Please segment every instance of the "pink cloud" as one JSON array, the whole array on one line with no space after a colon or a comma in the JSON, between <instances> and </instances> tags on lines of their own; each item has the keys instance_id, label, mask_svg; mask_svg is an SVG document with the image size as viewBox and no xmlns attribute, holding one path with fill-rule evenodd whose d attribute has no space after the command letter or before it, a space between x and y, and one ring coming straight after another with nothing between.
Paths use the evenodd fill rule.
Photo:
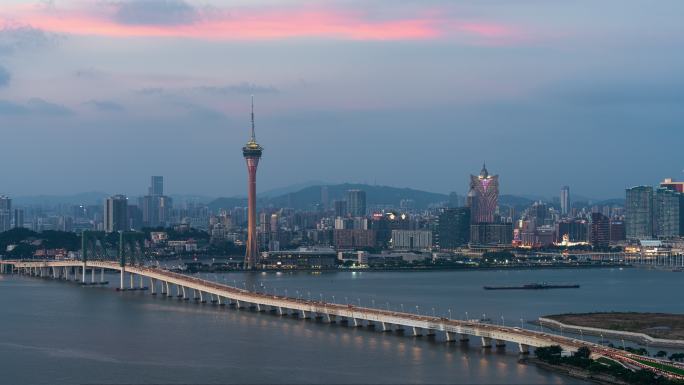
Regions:
<instances>
[{"instance_id":1,"label":"pink cloud","mask_svg":"<svg viewBox=\"0 0 684 385\"><path fill-rule=\"evenodd\" d=\"M8 12L14 21L51 32L76 35L89 35L115 37L179 37L212 40L266 40L296 38L327 38L353 40L416 40L462 38L494 39L501 41L518 34L512 27L491 23L480 23L462 22L443 18L438 10L427 10L417 15L397 16L387 19L375 19L361 12L345 9L294 7L279 9L243 8L202 13L187 22L160 24L123 23L116 18L116 6L93 8L85 7L59 10L30 7L16 8Z\"/></svg>"}]
</instances>

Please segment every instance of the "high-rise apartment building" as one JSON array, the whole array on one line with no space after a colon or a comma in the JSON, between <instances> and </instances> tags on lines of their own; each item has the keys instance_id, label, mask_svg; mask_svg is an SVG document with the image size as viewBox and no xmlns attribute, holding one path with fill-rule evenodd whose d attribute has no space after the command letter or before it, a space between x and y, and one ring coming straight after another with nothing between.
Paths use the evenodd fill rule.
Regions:
<instances>
[{"instance_id":1,"label":"high-rise apartment building","mask_svg":"<svg viewBox=\"0 0 684 385\"><path fill-rule=\"evenodd\" d=\"M347 191L347 203L349 212L352 217L361 217L366 215L366 192L361 190L356 189L352 189Z\"/></svg>"},{"instance_id":2,"label":"high-rise apartment building","mask_svg":"<svg viewBox=\"0 0 684 385\"><path fill-rule=\"evenodd\" d=\"M149 195L158 196L160 196L164 195L164 181L163 176L152 176L151 179L151 184L149 189L148 190Z\"/></svg>"},{"instance_id":3,"label":"high-rise apartment building","mask_svg":"<svg viewBox=\"0 0 684 385\"><path fill-rule=\"evenodd\" d=\"M653 237L654 233L653 219L654 215L653 205L654 201L654 192L652 186L639 186L626 189L625 216L625 225L626 237L631 240L650 239Z\"/></svg>"},{"instance_id":4,"label":"high-rise apartment building","mask_svg":"<svg viewBox=\"0 0 684 385\"><path fill-rule=\"evenodd\" d=\"M560 201L561 215L563 216L567 216L569 212L570 204L570 190L569 186L564 186L561 188L560 195Z\"/></svg>"},{"instance_id":5,"label":"high-rise apartment building","mask_svg":"<svg viewBox=\"0 0 684 385\"><path fill-rule=\"evenodd\" d=\"M348 203L344 200L336 200L335 202L334 200L334 205L335 217L346 217L348 213L347 204Z\"/></svg>"},{"instance_id":6,"label":"high-rise apartment building","mask_svg":"<svg viewBox=\"0 0 684 385\"><path fill-rule=\"evenodd\" d=\"M488 223L494 223L494 216L498 203L499 188L498 175L490 175L485 164L478 176L470 175L470 190L468 194L468 204L471 209L471 224Z\"/></svg>"},{"instance_id":7,"label":"high-rise apartment building","mask_svg":"<svg viewBox=\"0 0 684 385\"><path fill-rule=\"evenodd\" d=\"M22 209L14 209L14 228L22 228L24 227L25 219L24 210Z\"/></svg>"},{"instance_id":8,"label":"high-rise apartment building","mask_svg":"<svg viewBox=\"0 0 684 385\"><path fill-rule=\"evenodd\" d=\"M654 198L654 231L656 236L660 238L665 238L678 237L684 235L684 194L680 193L673 189L664 188L660 188L655 191Z\"/></svg>"},{"instance_id":9,"label":"high-rise apartment building","mask_svg":"<svg viewBox=\"0 0 684 385\"><path fill-rule=\"evenodd\" d=\"M466 207L452 208L443 210L439 216L437 230L437 238L440 249L446 250L453 249L467 245L470 239L470 208Z\"/></svg>"},{"instance_id":10,"label":"high-rise apartment building","mask_svg":"<svg viewBox=\"0 0 684 385\"><path fill-rule=\"evenodd\" d=\"M12 215L12 200L8 197L0 194L0 232L7 231L11 229Z\"/></svg>"},{"instance_id":11,"label":"high-rise apartment building","mask_svg":"<svg viewBox=\"0 0 684 385\"><path fill-rule=\"evenodd\" d=\"M105 200L104 215L104 228L105 232L109 233L129 230L128 225L128 198L124 195L115 195Z\"/></svg>"},{"instance_id":12,"label":"high-rise apartment building","mask_svg":"<svg viewBox=\"0 0 684 385\"><path fill-rule=\"evenodd\" d=\"M150 186L148 189L148 194L139 200L139 206L141 207L142 215L142 225L146 227L163 227L169 224L173 203L171 198L164 195L164 180L162 176L152 176Z\"/></svg>"},{"instance_id":13,"label":"high-rise apartment building","mask_svg":"<svg viewBox=\"0 0 684 385\"><path fill-rule=\"evenodd\" d=\"M601 213L592 213L591 217L591 221L590 242L593 247L598 248L605 248L609 247L610 241L610 219L606 216Z\"/></svg>"}]
</instances>

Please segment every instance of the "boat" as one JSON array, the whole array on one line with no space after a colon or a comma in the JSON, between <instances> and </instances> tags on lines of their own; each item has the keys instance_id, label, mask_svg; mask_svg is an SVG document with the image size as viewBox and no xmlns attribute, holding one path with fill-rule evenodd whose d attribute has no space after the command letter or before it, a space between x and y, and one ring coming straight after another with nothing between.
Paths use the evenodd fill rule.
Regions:
<instances>
[{"instance_id":1,"label":"boat","mask_svg":"<svg viewBox=\"0 0 684 385\"><path fill-rule=\"evenodd\" d=\"M531 283L518 286L484 286L483 288L486 290L529 290L552 289L561 289L576 288L580 288L580 285L576 284L560 284L538 283Z\"/></svg>"}]
</instances>

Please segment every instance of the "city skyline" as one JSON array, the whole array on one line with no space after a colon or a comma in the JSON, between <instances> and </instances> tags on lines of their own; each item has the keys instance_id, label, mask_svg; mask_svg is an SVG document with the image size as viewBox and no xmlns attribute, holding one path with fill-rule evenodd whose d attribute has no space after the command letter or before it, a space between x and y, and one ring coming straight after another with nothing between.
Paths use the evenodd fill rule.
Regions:
<instances>
[{"instance_id":1,"label":"city skyline","mask_svg":"<svg viewBox=\"0 0 684 385\"><path fill-rule=\"evenodd\" d=\"M3 20L0 29L0 125L6 127L1 162L23 161L1 172L3 193L25 196L39 189L51 195L93 190L131 192L150 174L166 175L170 192L230 197L242 193L242 161L233 149L241 148L248 94L257 94L264 111L259 121L263 144L273 160L261 168L263 191L311 180L331 182L365 182L443 192L467 190L463 177L484 160L501 175L506 194L557 195L558 186L570 185L577 194L601 198L618 197L626 187L682 176L676 146L683 139L681 103L682 29L677 16L684 6L679 2L659 2L658 7L625 6L622 2L603 2L588 16L582 2L558 5L529 2L493 7L479 2L407 1L390 8L387 2L330 2L318 6L302 1L288 1L285 5L186 1L159 1L103 3L68 1L38 5L25 1L3 1ZM217 23L224 27L229 14L252 32L228 36L226 31L208 36ZM317 22L307 28L293 21L305 17ZM310 157L318 162L306 166L306 178L300 172ZM421 152L423 142L429 145L430 157Z\"/></svg>"}]
</instances>

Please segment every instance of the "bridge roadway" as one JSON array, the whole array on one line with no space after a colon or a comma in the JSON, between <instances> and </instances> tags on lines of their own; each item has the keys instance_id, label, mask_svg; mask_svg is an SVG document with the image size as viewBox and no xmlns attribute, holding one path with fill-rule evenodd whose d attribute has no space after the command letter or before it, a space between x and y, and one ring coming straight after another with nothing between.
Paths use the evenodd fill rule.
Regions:
<instances>
[{"instance_id":1,"label":"bridge roadway","mask_svg":"<svg viewBox=\"0 0 684 385\"><path fill-rule=\"evenodd\" d=\"M123 267L114 262L98 261L89 261L85 264L77 260L51 261L36 261L0 260L0 272L11 271L35 276L70 280L72 269L74 278L88 285L86 276L90 275L90 284L96 284L96 270L100 270L100 282L106 269L120 272L119 290L133 290L147 288L154 295L172 296L172 286L177 290L175 296L186 300L190 299L188 291L193 290L194 298L204 303L209 296L211 302L220 305L229 305L238 308L249 308L261 312L269 311L282 315L290 314L304 319L317 318L330 323L338 321L355 326L363 326L364 321L368 327L380 328L384 331L407 331L416 336L424 334L433 336L438 332L443 333L447 342L459 340L465 342L472 336L481 338L482 348L505 347L507 342L517 344L521 354L529 354L530 348L559 345L566 351L572 352L584 346L591 350L593 358L606 357L619 362L628 367L647 369L672 379L684 379L684 377L646 365L639 361L648 361L655 364L664 362L652 358L636 355L617 349L573 338L516 327L490 324L472 320L462 320L409 313L313 300L308 300L255 292L154 267L127 265ZM124 287L126 273L129 275L129 288ZM139 277L139 286L135 286L134 275ZM143 278L149 279L149 287L145 287ZM89 268L91 274L85 274Z\"/></svg>"}]
</instances>

